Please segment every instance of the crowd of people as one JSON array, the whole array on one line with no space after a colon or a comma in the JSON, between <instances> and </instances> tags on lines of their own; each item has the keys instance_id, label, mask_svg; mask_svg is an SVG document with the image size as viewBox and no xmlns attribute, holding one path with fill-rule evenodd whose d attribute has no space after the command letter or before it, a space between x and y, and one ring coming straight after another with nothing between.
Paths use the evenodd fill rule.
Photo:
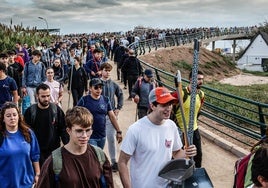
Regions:
<instances>
[{"instance_id":1,"label":"crowd of people","mask_svg":"<svg viewBox=\"0 0 268 188\"><path fill-rule=\"evenodd\" d=\"M129 49L127 45L138 40L138 35L129 34L125 37L112 36L108 38L93 34L86 40L84 35L68 37L64 40L53 41L50 45L39 43L35 48L27 49L27 44L16 43L15 49L0 53L0 159L0 166L1 170L0 177L3 187L31 187L33 184L38 187L114 187L112 172L119 172L123 187L168 187L168 181L158 176L158 172L165 163L172 159L192 157L197 168L202 167L202 160L201 137L198 131L197 118L204 103L205 95L201 89L204 78L203 73L199 71L197 75L196 101L193 130L193 143L185 146L184 131L182 116L189 117L190 109L190 97L192 90L192 74L189 75L190 84L179 93L172 93L166 88L157 86L152 69L143 69L133 49ZM128 99L134 101L137 105L136 122L129 127L124 138L118 120L118 116L124 104L123 89L128 89ZM256 161L267 160L267 148L255 153L256 159L252 159L252 179L254 186L268 187L267 173L267 165L260 171ZM64 86L73 100L72 107L65 113L62 106ZM30 98L30 104L23 114L19 108L21 99L27 96ZM113 66L109 59L115 63L117 81L124 83L123 88L110 78ZM176 123L169 118L174 106L175 106ZM106 143L107 138L109 157L102 151ZM183 98L182 108L185 114L181 113L179 106L179 97ZM119 157L116 151L116 142L121 144ZM130 160L131 166L127 165Z\"/></svg>"}]
</instances>

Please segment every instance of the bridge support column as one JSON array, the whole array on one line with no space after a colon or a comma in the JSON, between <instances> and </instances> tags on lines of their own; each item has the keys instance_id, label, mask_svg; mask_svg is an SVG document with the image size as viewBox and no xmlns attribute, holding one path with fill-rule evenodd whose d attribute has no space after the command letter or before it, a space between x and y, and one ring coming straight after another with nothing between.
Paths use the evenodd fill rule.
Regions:
<instances>
[{"instance_id":1,"label":"bridge support column","mask_svg":"<svg viewBox=\"0 0 268 188\"><path fill-rule=\"evenodd\" d=\"M232 49L233 49L232 58L234 65L235 63L235 51L237 44L236 45L236 40L233 40Z\"/></svg>"},{"instance_id":2,"label":"bridge support column","mask_svg":"<svg viewBox=\"0 0 268 188\"><path fill-rule=\"evenodd\" d=\"M212 51L215 51L215 41L212 41Z\"/></svg>"}]
</instances>

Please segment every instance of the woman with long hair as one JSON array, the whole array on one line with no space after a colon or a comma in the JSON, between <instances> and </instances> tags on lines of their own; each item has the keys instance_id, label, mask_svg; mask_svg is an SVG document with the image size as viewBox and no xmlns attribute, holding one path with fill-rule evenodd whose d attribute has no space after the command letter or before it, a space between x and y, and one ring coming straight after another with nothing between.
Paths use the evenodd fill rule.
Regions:
<instances>
[{"instance_id":1,"label":"woman with long hair","mask_svg":"<svg viewBox=\"0 0 268 188\"><path fill-rule=\"evenodd\" d=\"M0 177L1 187L24 188L30 188L35 183L37 183L40 173L40 169L39 162L40 152L38 142L33 132L27 125L24 121L22 117L16 104L11 102L6 102L3 106L0 116Z\"/></svg>"},{"instance_id":2,"label":"woman with long hair","mask_svg":"<svg viewBox=\"0 0 268 188\"><path fill-rule=\"evenodd\" d=\"M46 74L47 80L43 83L47 84L50 88L50 102L57 104L59 107L63 107L61 105L61 102L63 98L63 85L59 82L55 80L54 79L54 72L53 68L49 67L46 70Z\"/></svg>"},{"instance_id":3,"label":"woman with long hair","mask_svg":"<svg viewBox=\"0 0 268 188\"><path fill-rule=\"evenodd\" d=\"M84 92L88 92L88 77L86 72L84 68L82 67L81 66L81 62L79 57L74 57L74 64L71 65L68 76L69 78L68 87L67 87L69 95L72 94L73 100L73 106L76 106L77 102L80 100L84 93Z\"/></svg>"}]
</instances>

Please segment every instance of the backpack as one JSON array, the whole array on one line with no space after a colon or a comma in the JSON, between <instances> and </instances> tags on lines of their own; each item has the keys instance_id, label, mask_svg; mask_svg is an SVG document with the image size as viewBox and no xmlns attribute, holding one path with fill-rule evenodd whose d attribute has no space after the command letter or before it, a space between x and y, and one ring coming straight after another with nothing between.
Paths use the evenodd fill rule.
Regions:
<instances>
[{"instance_id":1,"label":"backpack","mask_svg":"<svg viewBox=\"0 0 268 188\"><path fill-rule=\"evenodd\" d=\"M247 169L249 162L250 159L252 154L251 153L239 159L235 162L235 172L234 183L233 188L244 188L245 177L246 175Z\"/></svg>"},{"instance_id":2,"label":"backpack","mask_svg":"<svg viewBox=\"0 0 268 188\"><path fill-rule=\"evenodd\" d=\"M233 188L242 188L247 187L252 184L251 175L251 171L252 161L256 151L259 147L267 147L268 140L266 137L268 136L264 136L260 141L255 144L254 145L251 150L251 153L245 156L238 159L235 163L234 168L234 172L235 176L234 177L234 181Z\"/></svg>"},{"instance_id":3,"label":"backpack","mask_svg":"<svg viewBox=\"0 0 268 188\"><path fill-rule=\"evenodd\" d=\"M175 104L177 105L173 105L170 117L171 121L172 120L177 124L178 124L176 116L176 113L180 107L179 104ZM183 104L188 98L189 96L190 98L190 94L187 88L188 87L185 87L182 89L184 94L183 98L182 102L183 100ZM203 99L204 101L204 92L200 90L200 92L198 94L200 101L202 102Z\"/></svg>"},{"instance_id":4,"label":"backpack","mask_svg":"<svg viewBox=\"0 0 268 188\"><path fill-rule=\"evenodd\" d=\"M55 178L56 186L58 186L59 179L59 175L62 169L62 158L61 147L58 148L52 152L52 157L53 169ZM106 160L105 154L102 149L96 146L92 145L90 146L92 146L96 156L100 164L101 169L102 173L100 180L101 187L105 188L107 187L105 178L103 174L103 165Z\"/></svg>"},{"instance_id":5,"label":"backpack","mask_svg":"<svg viewBox=\"0 0 268 188\"><path fill-rule=\"evenodd\" d=\"M38 104L34 104L29 107L30 108L31 116L31 125L34 125L36 117L37 105ZM55 123L57 120L57 105L53 103L50 103L50 104L52 111L52 124L56 124Z\"/></svg>"}]
</instances>

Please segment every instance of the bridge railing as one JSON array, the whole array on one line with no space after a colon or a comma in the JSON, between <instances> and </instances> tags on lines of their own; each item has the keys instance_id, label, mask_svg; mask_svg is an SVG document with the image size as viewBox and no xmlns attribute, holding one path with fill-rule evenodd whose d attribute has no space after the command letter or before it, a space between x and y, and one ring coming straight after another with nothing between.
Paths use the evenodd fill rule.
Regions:
<instances>
[{"instance_id":1,"label":"bridge railing","mask_svg":"<svg viewBox=\"0 0 268 188\"><path fill-rule=\"evenodd\" d=\"M209 87L203 86L202 89L206 93L205 100L204 108L202 109L201 114L206 117L221 125L225 126L236 132L240 133L247 137L257 141L264 135L267 128L266 122L268 119L268 105L266 104L243 98L217 90ZM138 55L144 54L146 49L152 50L169 46L177 46L183 44L188 44L192 42L194 38L199 38L201 40L205 38L218 35L223 33L213 32L208 35L203 33L197 33L192 35L182 36L174 36L166 37L160 40L158 39L153 39L141 42L135 46L135 44L131 44L131 47L135 49ZM174 80L176 76L170 73L166 72L151 65L144 61L140 60L144 67L145 68L151 68L154 72L156 80L159 84L166 87L171 90L176 90ZM219 129L215 127L209 123L203 121L201 122L212 128L248 146L252 146L254 143L243 140L234 134L228 133ZM189 81L185 79L182 79L183 85L186 85ZM233 35L234 31L228 33ZM241 29L239 32L241 33Z\"/></svg>"},{"instance_id":2,"label":"bridge railing","mask_svg":"<svg viewBox=\"0 0 268 188\"><path fill-rule=\"evenodd\" d=\"M257 141L264 135L267 128L266 120L268 119L268 104L260 103L255 101L240 97L217 90L206 86L202 86L202 89L205 93L205 101L204 106L201 111L201 115L202 115L218 123L244 135L248 137ZM176 76L170 73L166 72L151 65L141 60L140 60L144 68L151 68L154 72L156 81L158 82L160 86L164 86L173 91L176 90L174 82ZM248 146L252 146L253 143L248 142L236 136L226 132L224 132L211 124L203 121L201 122L212 128ZM182 80L184 87L189 81L183 78Z\"/></svg>"},{"instance_id":3,"label":"bridge railing","mask_svg":"<svg viewBox=\"0 0 268 188\"><path fill-rule=\"evenodd\" d=\"M154 38L146 40L142 40L137 42L135 42L129 45L129 48L134 49L136 53L136 55L144 55L145 53L149 53L160 48L164 48L173 46L177 46L191 44L195 38L201 41L207 41L205 40L212 41L210 40L217 37L228 36L232 36L233 39L236 35L242 37L243 36L246 38L251 38L254 33L256 33L256 28L243 27L241 28L218 28L199 30L195 32L180 34L173 34L169 36ZM229 37L225 38L223 39L229 39L227 38Z\"/></svg>"}]
</instances>

